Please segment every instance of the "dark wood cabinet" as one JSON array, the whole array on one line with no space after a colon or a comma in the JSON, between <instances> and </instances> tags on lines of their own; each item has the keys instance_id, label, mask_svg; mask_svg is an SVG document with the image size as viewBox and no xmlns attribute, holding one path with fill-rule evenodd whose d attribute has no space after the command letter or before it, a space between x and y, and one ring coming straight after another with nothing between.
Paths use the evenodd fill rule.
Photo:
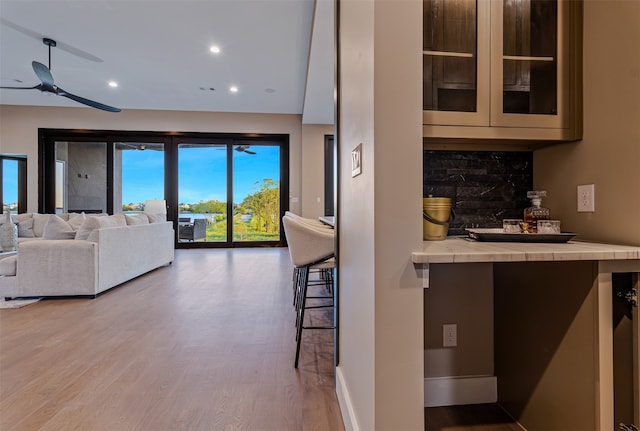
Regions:
<instances>
[{"instance_id":1,"label":"dark wood cabinet","mask_svg":"<svg viewBox=\"0 0 640 431\"><path fill-rule=\"evenodd\" d=\"M580 0L423 0L423 135L427 141L444 138L465 139L500 139L512 141L567 141L580 139L582 132L581 109L581 40L582 4Z\"/></svg>"}]
</instances>

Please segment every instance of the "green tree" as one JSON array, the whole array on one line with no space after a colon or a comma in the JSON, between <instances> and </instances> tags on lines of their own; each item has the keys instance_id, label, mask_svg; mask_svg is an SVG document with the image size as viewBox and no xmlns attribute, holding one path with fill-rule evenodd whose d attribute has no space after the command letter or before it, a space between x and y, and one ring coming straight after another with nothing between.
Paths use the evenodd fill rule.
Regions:
<instances>
[{"instance_id":1,"label":"green tree","mask_svg":"<svg viewBox=\"0 0 640 431\"><path fill-rule=\"evenodd\" d=\"M192 205L192 212L199 214L226 214L226 203L216 200L210 200L208 201L201 201L196 204Z\"/></svg>"},{"instance_id":2,"label":"green tree","mask_svg":"<svg viewBox=\"0 0 640 431\"><path fill-rule=\"evenodd\" d=\"M265 178L261 182L256 182L254 187L258 189L257 192L247 195L241 205L252 215L250 223L252 229L259 232L274 233L279 232L280 226L280 221L279 217L280 209L279 203L280 193L279 184L270 178Z\"/></svg>"}]
</instances>

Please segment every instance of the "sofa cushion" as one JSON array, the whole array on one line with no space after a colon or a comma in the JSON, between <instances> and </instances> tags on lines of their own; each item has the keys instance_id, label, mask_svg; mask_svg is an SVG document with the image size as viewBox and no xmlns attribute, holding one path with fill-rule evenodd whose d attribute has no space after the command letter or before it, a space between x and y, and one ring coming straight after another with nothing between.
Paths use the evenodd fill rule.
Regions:
<instances>
[{"instance_id":1,"label":"sofa cushion","mask_svg":"<svg viewBox=\"0 0 640 431\"><path fill-rule=\"evenodd\" d=\"M60 217L56 215L50 215L47 223L45 226L42 236L43 239L53 240L54 239L74 239L76 234L75 230L65 221Z\"/></svg>"},{"instance_id":2,"label":"sofa cushion","mask_svg":"<svg viewBox=\"0 0 640 431\"><path fill-rule=\"evenodd\" d=\"M16 276L17 260L17 255L13 255L0 260L0 276Z\"/></svg>"},{"instance_id":3,"label":"sofa cushion","mask_svg":"<svg viewBox=\"0 0 640 431\"><path fill-rule=\"evenodd\" d=\"M86 216L84 212L83 213L77 214L69 214L68 224L72 227L74 231L77 231L82 224L86 218Z\"/></svg>"},{"instance_id":4,"label":"sofa cushion","mask_svg":"<svg viewBox=\"0 0 640 431\"><path fill-rule=\"evenodd\" d=\"M35 236L33 229L34 219L32 218L26 218L18 223L18 237L27 238L34 238Z\"/></svg>"},{"instance_id":5,"label":"sofa cushion","mask_svg":"<svg viewBox=\"0 0 640 431\"><path fill-rule=\"evenodd\" d=\"M37 237L42 237L43 232L51 214L42 214L34 213L33 216L34 223L33 227L34 235Z\"/></svg>"},{"instance_id":6,"label":"sofa cushion","mask_svg":"<svg viewBox=\"0 0 640 431\"><path fill-rule=\"evenodd\" d=\"M138 214L136 215L125 215L127 225L149 224L149 219L146 214Z\"/></svg>"}]
</instances>

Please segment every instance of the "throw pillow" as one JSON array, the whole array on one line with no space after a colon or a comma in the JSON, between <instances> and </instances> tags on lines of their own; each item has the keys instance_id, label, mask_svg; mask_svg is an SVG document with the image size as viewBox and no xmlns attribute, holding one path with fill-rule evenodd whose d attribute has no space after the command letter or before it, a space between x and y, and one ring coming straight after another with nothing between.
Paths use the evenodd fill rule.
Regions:
<instances>
[{"instance_id":1,"label":"throw pillow","mask_svg":"<svg viewBox=\"0 0 640 431\"><path fill-rule=\"evenodd\" d=\"M131 225L148 224L149 220L146 214L138 214L136 215L125 215L127 225Z\"/></svg>"},{"instance_id":2,"label":"throw pillow","mask_svg":"<svg viewBox=\"0 0 640 431\"><path fill-rule=\"evenodd\" d=\"M13 255L0 260L0 276L16 276L17 260L17 255Z\"/></svg>"},{"instance_id":3,"label":"throw pillow","mask_svg":"<svg viewBox=\"0 0 640 431\"><path fill-rule=\"evenodd\" d=\"M34 238L35 236L33 229L34 219L32 218L28 218L18 222L18 236L24 238Z\"/></svg>"},{"instance_id":4,"label":"throw pillow","mask_svg":"<svg viewBox=\"0 0 640 431\"><path fill-rule=\"evenodd\" d=\"M98 230L103 228L120 227L127 226L125 216L122 214L115 214L107 217L101 217L97 218L99 224L99 228L92 231L87 238L88 241L98 242Z\"/></svg>"},{"instance_id":5,"label":"throw pillow","mask_svg":"<svg viewBox=\"0 0 640 431\"><path fill-rule=\"evenodd\" d=\"M50 214L42 214L34 213L33 216L34 222L33 229L35 237L42 237L44 230L50 216Z\"/></svg>"},{"instance_id":6,"label":"throw pillow","mask_svg":"<svg viewBox=\"0 0 640 431\"><path fill-rule=\"evenodd\" d=\"M126 218L124 214L114 214L100 219L101 227L110 227L127 226Z\"/></svg>"},{"instance_id":7,"label":"throw pillow","mask_svg":"<svg viewBox=\"0 0 640 431\"><path fill-rule=\"evenodd\" d=\"M14 222L18 223L21 221L28 219L32 219L33 215L32 213L22 213L14 216L11 218L15 221Z\"/></svg>"},{"instance_id":8,"label":"throw pillow","mask_svg":"<svg viewBox=\"0 0 640 431\"><path fill-rule=\"evenodd\" d=\"M42 238L46 240L53 240L74 239L76 234L73 228L65 221L57 215L50 215L49 219L44 229L43 233Z\"/></svg>"},{"instance_id":9,"label":"throw pillow","mask_svg":"<svg viewBox=\"0 0 640 431\"><path fill-rule=\"evenodd\" d=\"M77 231L78 229L82 224L86 218L84 211L83 213L77 214L71 214L70 213L68 222L70 226L75 230L73 231Z\"/></svg>"},{"instance_id":10,"label":"throw pillow","mask_svg":"<svg viewBox=\"0 0 640 431\"><path fill-rule=\"evenodd\" d=\"M75 237L76 240L86 240L89 236L93 230L101 228L99 219L103 217L87 216L79 228L77 229Z\"/></svg>"},{"instance_id":11,"label":"throw pillow","mask_svg":"<svg viewBox=\"0 0 640 431\"><path fill-rule=\"evenodd\" d=\"M149 219L149 223L167 222L166 216L166 214L161 213L157 214L153 214L145 213Z\"/></svg>"}]
</instances>

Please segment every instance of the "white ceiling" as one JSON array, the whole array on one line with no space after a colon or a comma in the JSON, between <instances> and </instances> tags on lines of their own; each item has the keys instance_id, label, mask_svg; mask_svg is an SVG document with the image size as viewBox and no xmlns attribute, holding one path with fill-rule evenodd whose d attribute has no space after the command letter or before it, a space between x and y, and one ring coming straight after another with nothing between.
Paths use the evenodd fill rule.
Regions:
<instances>
[{"instance_id":1,"label":"white ceiling","mask_svg":"<svg viewBox=\"0 0 640 431\"><path fill-rule=\"evenodd\" d=\"M42 42L42 36L56 40L59 46L52 49L51 70L57 86L73 94L123 109L134 109L302 114L304 124L332 124L334 115L333 18L333 0L292 0L0 0L0 86L33 86L40 83L31 66L33 60L48 65L48 48ZM0 105L83 106L65 98L32 90L4 90L0 91ZM210 53L209 47L215 44L222 50L218 55ZM118 88L110 88L106 83L111 80L119 82ZM240 89L235 95L228 90L234 84Z\"/></svg>"}]
</instances>

